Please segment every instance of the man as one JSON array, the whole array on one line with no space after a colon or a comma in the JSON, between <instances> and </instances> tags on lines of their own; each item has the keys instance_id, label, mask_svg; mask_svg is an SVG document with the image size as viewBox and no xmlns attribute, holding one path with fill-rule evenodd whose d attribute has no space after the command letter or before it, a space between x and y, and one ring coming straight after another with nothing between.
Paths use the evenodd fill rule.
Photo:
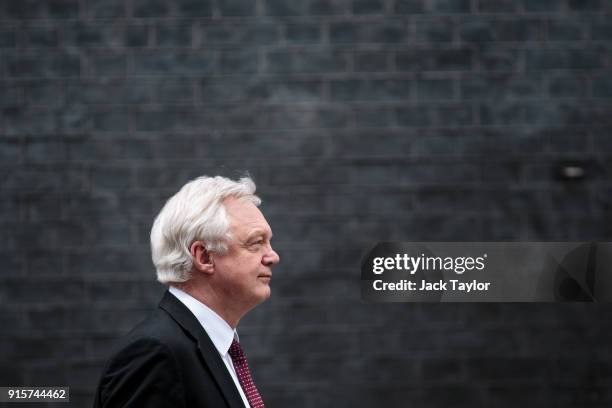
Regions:
<instances>
[{"instance_id":1,"label":"man","mask_svg":"<svg viewBox=\"0 0 612 408\"><path fill-rule=\"evenodd\" d=\"M169 286L156 311L128 334L106 366L95 396L94 407L190 407L260 408L265 407L252 378L236 332L239 321L246 313L270 296L271 268L279 262L279 257L271 246L272 231L259 209L260 199L254 195L255 185L250 178L242 178L237 182L218 176L198 178L188 183L167 202L155 220L151 232L152 257L159 281Z\"/></svg>"}]
</instances>

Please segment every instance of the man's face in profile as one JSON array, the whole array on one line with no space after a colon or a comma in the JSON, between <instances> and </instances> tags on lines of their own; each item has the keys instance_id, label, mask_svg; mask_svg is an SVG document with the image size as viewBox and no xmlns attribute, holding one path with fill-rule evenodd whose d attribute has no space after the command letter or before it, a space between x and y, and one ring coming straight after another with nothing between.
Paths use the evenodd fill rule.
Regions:
<instances>
[{"instance_id":1,"label":"man's face in profile","mask_svg":"<svg viewBox=\"0 0 612 408\"><path fill-rule=\"evenodd\" d=\"M217 282L216 286L227 299L239 300L249 307L253 307L267 299L270 295L270 282L272 274L271 268L279 262L279 255L271 248L272 231L261 211L250 201L231 198L225 200L224 204L230 223L230 232L232 239L225 254L215 254L214 261Z\"/></svg>"}]
</instances>

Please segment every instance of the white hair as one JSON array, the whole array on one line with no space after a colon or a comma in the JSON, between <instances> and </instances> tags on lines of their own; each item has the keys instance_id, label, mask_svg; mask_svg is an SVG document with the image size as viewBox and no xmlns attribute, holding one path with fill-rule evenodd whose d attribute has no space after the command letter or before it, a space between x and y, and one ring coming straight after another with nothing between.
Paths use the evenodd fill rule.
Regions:
<instances>
[{"instance_id":1,"label":"white hair","mask_svg":"<svg viewBox=\"0 0 612 408\"><path fill-rule=\"evenodd\" d=\"M227 251L229 242L232 238L229 231L230 223L223 203L224 199L231 197L247 200L258 206L262 201L255 195L256 185L250 177L243 177L238 182L219 176L212 177L202 176L187 183L173 196L166 203L156 218L153 224L150 237L151 243L152 259L156 269L158 281L165 284L176 282L184 282L190 280L193 263L190 251L191 244L196 241L203 241L207 250L211 252L223 253Z\"/></svg>"}]
</instances>

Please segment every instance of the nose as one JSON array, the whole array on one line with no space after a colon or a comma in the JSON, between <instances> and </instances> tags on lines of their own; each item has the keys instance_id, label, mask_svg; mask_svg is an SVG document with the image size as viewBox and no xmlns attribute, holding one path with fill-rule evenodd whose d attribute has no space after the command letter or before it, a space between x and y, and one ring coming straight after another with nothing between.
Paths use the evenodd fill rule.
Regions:
<instances>
[{"instance_id":1,"label":"nose","mask_svg":"<svg viewBox=\"0 0 612 408\"><path fill-rule=\"evenodd\" d=\"M262 260L265 265L268 266L272 266L277 264L280 262L280 258L276 251L275 252L271 246L270 247L270 248L268 252L267 252Z\"/></svg>"}]
</instances>

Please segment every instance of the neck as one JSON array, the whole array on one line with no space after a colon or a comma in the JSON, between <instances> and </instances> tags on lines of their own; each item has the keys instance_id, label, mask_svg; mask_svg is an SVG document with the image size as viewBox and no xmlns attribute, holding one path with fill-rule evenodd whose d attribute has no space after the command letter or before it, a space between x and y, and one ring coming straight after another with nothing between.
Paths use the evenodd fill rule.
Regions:
<instances>
[{"instance_id":1,"label":"neck","mask_svg":"<svg viewBox=\"0 0 612 408\"><path fill-rule=\"evenodd\" d=\"M208 307L220 316L233 329L235 330L241 318L248 312L234 307L226 301L208 284L198 283L194 282L194 278L187 282L172 284L177 288L188 294L200 302Z\"/></svg>"}]
</instances>

